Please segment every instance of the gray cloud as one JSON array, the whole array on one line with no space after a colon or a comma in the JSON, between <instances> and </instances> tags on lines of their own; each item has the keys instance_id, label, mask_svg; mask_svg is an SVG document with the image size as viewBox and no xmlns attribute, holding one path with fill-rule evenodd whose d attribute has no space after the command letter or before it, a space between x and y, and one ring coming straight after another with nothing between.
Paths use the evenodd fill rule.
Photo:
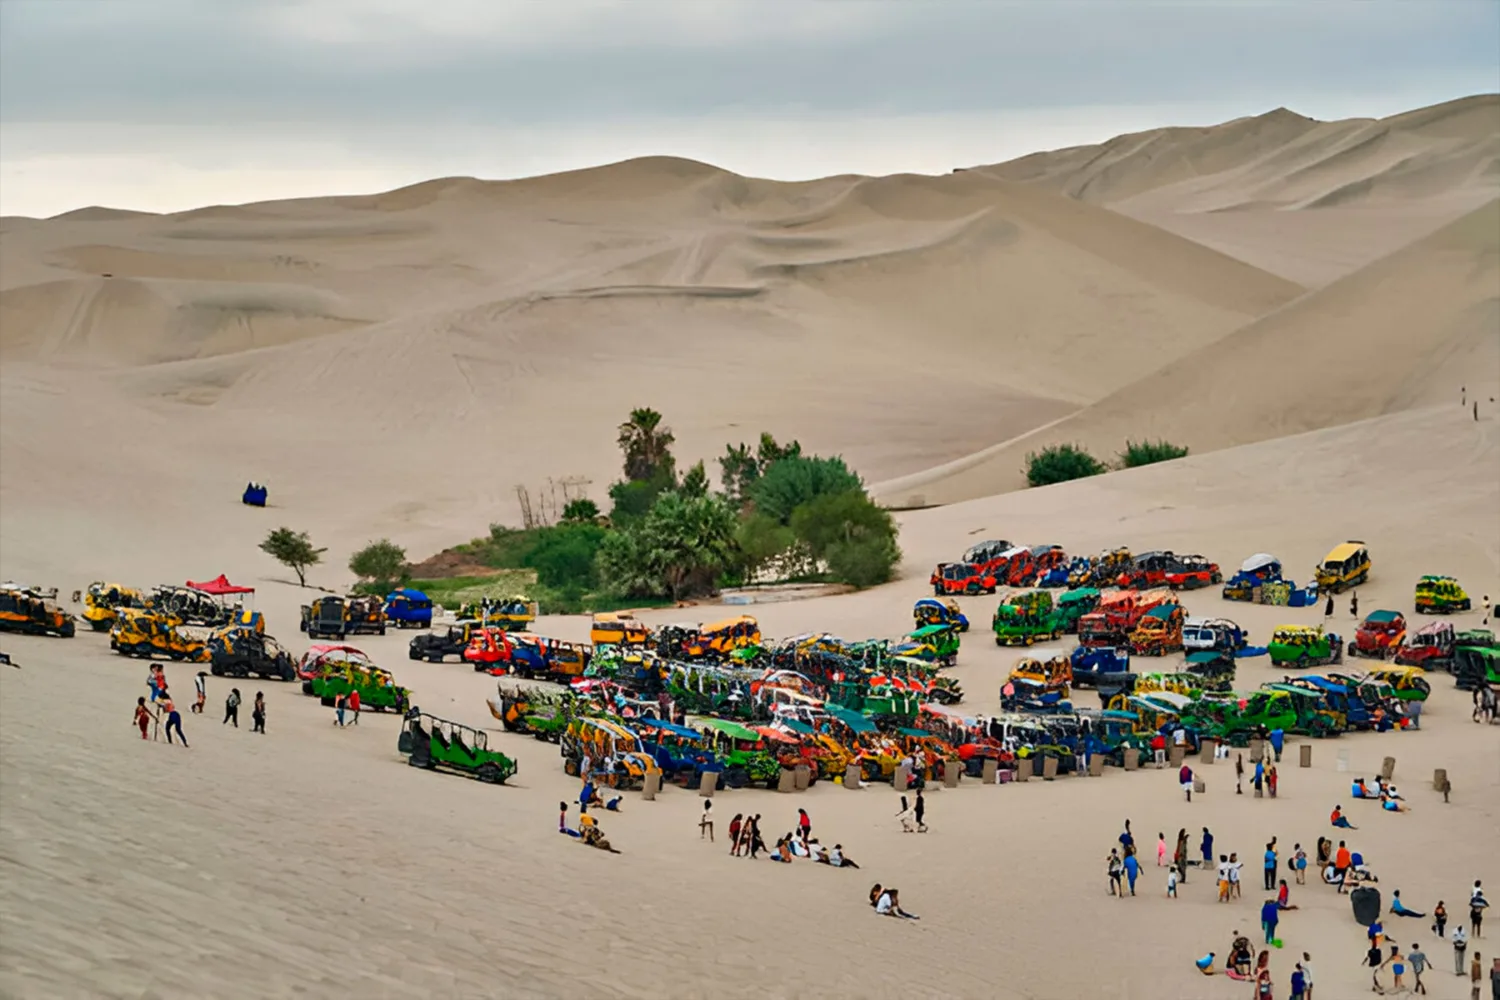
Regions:
<instances>
[{"instance_id":1,"label":"gray cloud","mask_svg":"<svg viewBox=\"0 0 1500 1000\"><path fill-rule=\"evenodd\" d=\"M1436 91L1443 97L1500 88L1500 3L1175 3L825 2L810 0L507 3L503 0L318 0L272 3L165 0L8 0L0 5L0 121L226 125L247 122L448 122L485 125L726 114L897 115L1052 107L1255 100L1260 107L1305 105L1320 95Z\"/></svg>"}]
</instances>

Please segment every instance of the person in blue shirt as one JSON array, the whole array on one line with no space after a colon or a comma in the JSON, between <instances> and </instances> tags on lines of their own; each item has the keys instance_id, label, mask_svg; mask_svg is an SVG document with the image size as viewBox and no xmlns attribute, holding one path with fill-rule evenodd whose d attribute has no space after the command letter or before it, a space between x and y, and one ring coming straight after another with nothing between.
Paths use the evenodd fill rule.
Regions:
<instances>
[{"instance_id":1,"label":"person in blue shirt","mask_svg":"<svg viewBox=\"0 0 1500 1000\"><path fill-rule=\"evenodd\" d=\"M1263 905L1261 912L1261 920L1265 933L1265 943L1273 944L1276 936L1275 932L1279 919L1279 909L1275 898L1269 898Z\"/></svg>"},{"instance_id":2,"label":"person in blue shirt","mask_svg":"<svg viewBox=\"0 0 1500 1000\"><path fill-rule=\"evenodd\" d=\"M1273 751L1275 761L1279 762L1282 757L1285 735L1284 731L1279 728L1271 731L1269 738Z\"/></svg>"},{"instance_id":3,"label":"person in blue shirt","mask_svg":"<svg viewBox=\"0 0 1500 1000\"><path fill-rule=\"evenodd\" d=\"M1201 851L1204 867L1210 867L1213 863L1213 850L1214 838L1207 827L1203 827L1203 833L1201 843Z\"/></svg>"},{"instance_id":4,"label":"person in blue shirt","mask_svg":"<svg viewBox=\"0 0 1500 1000\"><path fill-rule=\"evenodd\" d=\"M1130 895L1135 896L1135 884L1140 871L1138 859L1134 853L1126 855L1124 861L1124 865L1130 889Z\"/></svg>"},{"instance_id":5,"label":"person in blue shirt","mask_svg":"<svg viewBox=\"0 0 1500 1000\"><path fill-rule=\"evenodd\" d=\"M1264 880L1263 889L1272 890L1276 889L1277 853L1272 843L1267 843L1264 858Z\"/></svg>"},{"instance_id":6,"label":"person in blue shirt","mask_svg":"<svg viewBox=\"0 0 1500 1000\"><path fill-rule=\"evenodd\" d=\"M1305 1000L1306 992L1306 978L1300 961L1296 965L1290 981L1290 1000Z\"/></svg>"}]
</instances>

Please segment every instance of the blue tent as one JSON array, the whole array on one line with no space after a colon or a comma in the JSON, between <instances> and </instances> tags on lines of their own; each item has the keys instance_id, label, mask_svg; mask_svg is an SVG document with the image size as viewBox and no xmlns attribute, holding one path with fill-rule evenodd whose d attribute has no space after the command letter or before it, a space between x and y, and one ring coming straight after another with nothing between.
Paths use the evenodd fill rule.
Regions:
<instances>
[{"instance_id":1,"label":"blue tent","mask_svg":"<svg viewBox=\"0 0 1500 1000\"><path fill-rule=\"evenodd\" d=\"M399 628L430 628L432 617L432 603L425 593L418 590L407 588L401 588L387 594L385 610L387 618Z\"/></svg>"},{"instance_id":2,"label":"blue tent","mask_svg":"<svg viewBox=\"0 0 1500 1000\"><path fill-rule=\"evenodd\" d=\"M242 504L262 507L266 506L268 492L266 486L252 482L247 484L242 496Z\"/></svg>"}]
</instances>

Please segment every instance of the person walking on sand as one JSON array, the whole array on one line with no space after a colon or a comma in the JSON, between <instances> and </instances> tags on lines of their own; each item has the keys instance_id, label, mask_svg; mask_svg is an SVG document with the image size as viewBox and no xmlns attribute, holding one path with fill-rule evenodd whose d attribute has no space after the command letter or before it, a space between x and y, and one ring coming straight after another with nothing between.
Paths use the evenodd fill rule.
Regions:
<instances>
[{"instance_id":1,"label":"person walking on sand","mask_svg":"<svg viewBox=\"0 0 1500 1000\"><path fill-rule=\"evenodd\" d=\"M189 708L193 713L202 715L206 702L206 682L207 672L199 671L195 676L195 703Z\"/></svg>"},{"instance_id":2,"label":"person walking on sand","mask_svg":"<svg viewBox=\"0 0 1500 1000\"><path fill-rule=\"evenodd\" d=\"M1117 849L1112 849L1107 861L1107 871L1109 882L1109 893L1116 896L1123 897L1123 888L1121 884L1123 872L1123 864Z\"/></svg>"},{"instance_id":3,"label":"person walking on sand","mask_svg":"<svg viewBox=\"0 0 1500 1000\"><path fill-rule=\"evenodd\" d=\"M1193 773L1191 767L1185 763L1180 767L1179 778L1179 784L1185 795L1186 802L1192 802L1193 782Z\"/></svg>"},{"instance_id":4,"label":"person walking on sand","mask_svg":"<svg viewBox=\"0 0 1500 1000\"><path fill-rule=\"evenodd\" d=\"M1357 619L1358 617L1358 608L1359 604L1357 590L1351 594L1350 609L1351 617Z\"/></svg>"},{"instance_id":5,"label":"person walking on sand","mask_svg":"<svg viewBox=\"0 0 1500 1000\"><path fill-rule=\"evenodd\" d=\"M1422 981L1422 975L1429 963L1427 956L1422 952L1419 943L1413 943L1407 954L1407 959L1414 977L1412 992L1425 995L1427 991Z\"/></svg>"},{"instance_id":6,"label":"person walking on sand","mask_svg":"<svg viewBox=\"0 0 1500 1000\"><path fill-rule=\"evenodd\" d=\"M902 794L901 799L901 807L896 816L900 821L902 828L902 832L913 832L914 830L909 818L910 812L910 808L907 796Z\"/></svg>"},{"instance_id":7,"label":"person walking on sand","mask_svg":"<svg viewBox=\"0 0 1500 1000\"><path fill-rule=\"evenodd\" d=\"M1447 919L1447 913L1444 901L1440 900L1433 911L1434 923L1431 928L1436 936L1441 939L1445 937L1445 930Z\"/></svg>"},{"instance_id":8,"label":"person walking on sand","mask_svg":"<svg viewBox=\"0 0 1500 1000\"><path fill-rule=\"evenodd\" d=\"M798 808L798 830L803 840L809 839L811 831L811 822L809 816L804 808Z\"/></svg>"},{"instance_id":9,"label":"person walking on sand","mask_svg":"<svg viewBox=\"0 0 1500 1000\"><path fill-rule=\"evenodd\" d=\"M134 724L138 726L143 741L148 739L148 730L153 719L152 713L146 706L146 700L144 696L139 696L134 714Z\"/></svg>"},{"instance_id":10,"label":"person walking on sand","mask_svg":"<svg viewBox=\"0 0 1500 1000\"><path fill-rule=\"evenodd\" d=\"M1162 867L1166 866L1167 846L1165 841L1164 832L1159 832L1158 838L1157 859L1157 866Z\"/></svg>"},{"instance_id":11,"label":"person walking on sand","mask_svg":"<svg viewBox=\"0 0 1500 1000\"><path fill-rule=\"evenodd\" d=\"M1231 891L1233 898L1241 898L1242 893L1241 886L1241 870L1244 864L1238 861L1237 852L1231 852L1229 859L1229 878Z\"/></svg>"},{"instance_id":12,"label":"person walking on sand","mask_svg":"<svg viewBox=\"0 0 1500 1000\"><path fill-rule=\"evenodd\" d=\"M1471 1000L1480 1000L1481 984L1483 976L1482 961L1482 955L1477 952L1473 956L1470 968L1470 977L1471 989L1470 996Z\"/></svg>"},{"instance_id":13,"label":"person walking on sand","mask_svg":"<svg viewBox=\"0 0 1500 1000\"><path fill-rule=\"evenodd\" d=\"M341 693L335 695L334 703L335 711L335 724L339 727L344 727L345 723L345 696Z\"/></svg>"},{"instance_id":14,"label":"person walking on sand","mask_svg":"<svg viewBox=\"0 0 1500 1000\"><path fill-rule=\"evenodd\" d=\"M1304 951L1302 954L1302 961L1300 964L1304 974L1305 986L1305 1000L1313 1000L1314 990L1314 977L1312 961L1308 952Z\"/></svg>"},{"instance_id":15,"label":"person walking on sand","mask_svg":"<svg viewBox=\"0 0 1500 1000\"><path fill-rule=\"evenodd\" d=\"M1202 837L1200 845L1200 849L1202 860L1202 865L1205 869L1213 863L1213 852L1214 838L1208 827L1202 827Z\"/></svg>"},{"instance_id":16,"label":"person walking on sand","mask_svg":"<svg viewBox=\"0 0 1500 1000\"><path fill-rule=\"evenodd\" d=\"M1178 884L1178 869L1170 866L1168 875L1166 893L1167 897L1173 899L1178 898L1177 888Z\"/></svg>"},{"instance_id":17,"label":"person walking on sand","mask_svg":"<svg viewBox=\"0 0 1500 1000\"><path fill-rule=\"evenodd\" d=\"M173 742L172 735L174 728L184 748L189 747L181 726L181 717L170 697L166 697L161 708L166 714L166 734L169 744Z\"/></svg>"},{"instance_id":18,"label":"person walking on sand","mask_svg":"<svg viewBox=\"0 0 1500 1000\"><path fill-rule=\"evenodd\" d=\"M1244 773L1243 754L1237 752L1236 757L1235 771L1236 779L1236 795L1243 794L1242 785Z\"/></svg>"},{"instance_id":19,"label":"person walking on sand","mask_svg":"<svg viewBox=\"0 0 1500 1000\"><path fill-rule=\"evenodd\" d=\"M358 690L354 690L349 693L347 704L352 712L352 725L358 725L360 713L361 701Z\"/></svg>"},{"instance_id":20,"label":"person walking on sand","mask_svg":"<svg viewBox=\"0 0 1500 1000\"><path fill-rule=\"evenodd\" d=\"M234 726L238 729L238 708L241 702L241 695L237 688L232 688L225 701L225 715L221 725L233 722Z\"/></svg>"},{"instance_id":21,"label":"person walking on sand","mask_svg":"<svg viewBox=\"0 0 1500 1000\"><path fill-rule=\"evenodd\" d=\"M265 723L266 713L263 692L257 691L252 711L253 733L265 734Z\"/></svg>"},{"instance_id":22,"label":"person walking on sand","mask_svg":"<svg viewBox=\"0 0 1500 1000\"><path fill-rule=\"evenodd\" d=\"M1334 615L1335 609L1335 605L1334 598L1331 591L1327 598L1324 611L1324 618L1330 618Z\"/></svg>"},{"instance_id":23,"label":"person walking on sand","mask_svg":"<svg viewBox=\"0 0 1500 1000\"><path fill-rule=\"evenodd\" d=\"M1263 886L1264 890L1274 890L1276 886L1276 876L1278 864L1278 854L1272 843L1267 843L1264 857Z\"/></svg>"},{"instance_id":24,"label":"person walking on sand","mask_svg":"<svg viewBox=\"0 0 1500 1000\"><path fill-rule=\"evenodd\" d=\"M1185 828L1180 828L1177 836L1176 845L1173 855L1173 866L1179 870L1179 879L1184 885L1187 881L1188 849L1188 838Z\"/></svg>"},{"instance_id":25,"label":"person walking on sand","mask_svg":"<svg viewBox=\"0 0 1500 1000\"><path fill-rule=\"evenodd\" d=\"M743 814L737 813L732 819L729 828L729 834L731 838L731 856L739 856L741 844L743 825Z\"/></svg>"},{"instance_id":26,"label":"person walking on sand","mask_svg":"<svg viewBox=\"0 0 1500 1000\"><path fill-rule=\"evenodd\" d=\"M1134 853L1126 856L1123 861L1125 871L1129 886L1131 896L1135 896L1135 884L1140 872L1140 864L1138 858Z\"/></svg>"},{"instance_id":27,"label":"person walking on sand","mask_svg":"<svg viewBox=\"0 0 1500 1000\"><path fill-rule=\"evenodd\" d=\"M928 829L924 819L925 815L925 800L920 786L916 792L915 800L913 811L918 833L927 832Z\"/></svg>"},{"instance_id":28,"label":"person walking on sand","mask_svg":"<svg viewBox=\"0 0 1500 1000\"><path fill-rule=\"evenodd\" d=\"M704 838L705 830L710 843L714 843L714 828L712 812L712 799L704 799L703 808L700 818L699 826L700 834L700 840Z\"/></svg>"},{"instance_id":29,"label":"person walking on sand","mask_svg":"<svg viewBox=\"0 0 1500 1000\"><path fill-rule=\"evenodd\" d=\"M1455 926L1451 936L1454 953L1455 975L1463 975L1465 968L1465 961L1468 939L1467 934L1461 924Z\"/></svg>"}]
</instances>

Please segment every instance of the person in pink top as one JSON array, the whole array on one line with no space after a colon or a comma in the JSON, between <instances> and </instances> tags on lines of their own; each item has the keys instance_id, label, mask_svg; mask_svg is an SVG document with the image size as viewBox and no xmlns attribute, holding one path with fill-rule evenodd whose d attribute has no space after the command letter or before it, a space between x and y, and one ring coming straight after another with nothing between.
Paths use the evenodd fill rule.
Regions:
<instances>
[{"instance_id":1,"label":"person in pink top","mask_svg":"<svg viewBox=\"0 0 1500 1000\"><path fill-rule=\"evenodd\" d=\"M1166 865L1167 847L1163 833L1159 832L1159 836L1157 852L1157 863L1160 868Z\"/></svg>"}]
</instances>

